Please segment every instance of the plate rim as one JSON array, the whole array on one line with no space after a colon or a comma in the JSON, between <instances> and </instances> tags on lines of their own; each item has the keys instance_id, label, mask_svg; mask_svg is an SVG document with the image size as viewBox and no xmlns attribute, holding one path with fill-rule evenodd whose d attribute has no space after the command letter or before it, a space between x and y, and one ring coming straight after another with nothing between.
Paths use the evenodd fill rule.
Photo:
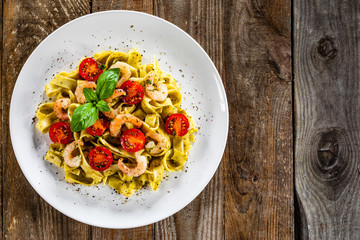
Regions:
<instances>
[{"instance_id":1,"label":"plate rim","mask_svg":"<svg viewBox=\"0 0 360 240\"><path fill-rule=\"evenodd\" d=\"M101 11L84 15L74 19L64 24L52 32L45 38L41 41L27 58L18 75L12 92L9 110L9 126L11 143L15 156L16 160L20 167L21 171L30 185L43 200L58 211L68 217L75 220L88 225L98 227L110 229L129 229L139 227L141 227L155 223L165 219L175 214L184 208L194 200L208 185L214 176L215 173L218 169L224 155L226 144L227 144L229 128L229 112L227 96L223 82L219 73L213 61L199 43L186 32L174 24L164 19L151 14L138 11L128 10L110 10L106 11ZM14 133L14 126L12 123L14 112L13 104L15 97L14 92L18 91L19 85L19 79L22 74L24 67L28 62L29 60L53 34L68 26L77 22L77 21L97 15L109 14L107 13L128 13L137 14L156 19L164 23L169 25L179 31L200 49L200 50L209 61L215 73L216 73L215 82L217 82L224 100L225 110L225 124L226 132L224 137L225 141L221 143L220 149L221 155L220 159L217 160L216 168L213 169L211 174L207 174L206 185L198 191L194 191L190 193L189 201L186 201L181 204L174 210L168 211L168 213L158 218L151 219L150 221L142 221L141 224L134 225L123 227L120 226L116 227L110 227L105 224L94 224L87 221L81 220L77 217L64 212L57 207L54 206L53 202L46 195L41 193L36 184L32 184L31 178L26 173L23 169L25 168L18 159L19 153L19 146L14 144L13 145Z\"/></svg>"}]
</instances>

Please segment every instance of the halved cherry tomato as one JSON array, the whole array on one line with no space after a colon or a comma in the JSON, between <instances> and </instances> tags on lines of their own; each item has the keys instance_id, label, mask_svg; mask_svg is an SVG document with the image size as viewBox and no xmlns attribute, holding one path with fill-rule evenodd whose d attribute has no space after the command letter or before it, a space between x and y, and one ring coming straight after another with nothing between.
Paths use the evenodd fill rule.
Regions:
<instances>
[{"instance_id":1,"label":"halved cherry tomato","mask_svg":"<svg viewBox=\"0 0 360 240\"><path fill-rule=\"evenodd\" d=\"M144 95L144 89L139 83L128 80L121 85L121 89L122 89L126 92L126 96L123 99L124 102L128 104L136 104L140 102L143 99Z\"/></svg>"},{"instance_id":2,"label":"halved cherry tomato","mask_svg":"<svg viewBox=\"0 0 360 240\"><path fill-rule=\"evenodd\" d=\"M188 131L189 126L189 122L186 116L182 114L180 114L176 113L178 114L173 114L167 118L165 125L166 130L168 134L175 136L175 135L180 136L184 136Z\"/></svg>"},{"instance_id":3,"label":"halved cherry tomato","mask_svg":"<svg viewBox=\"0 0 360 240\"><path fill-rule=\"evenodd\" d=\"M97 121L91 126L86 129L88 133L92 135L93 136L101 136L107 128L109 125L109 121L106 120L101 118L102 119L97 119Z\"/></svg>"},{"instance_id":4,"label":"halved cherry tomato","mask_svg":"<svg viewBox=\"0 0 360 240\"><path fill-rule=\"evenodd\" d=\"M145 144L145 137L143 133L140 130L136 129L129 129L122 134L120 138L120 142L122 146L126 151L131 152L136 152L143 148Z\"/></svg>"},{"instance_id":5,"label":"halved cherry tomato","mask_svg":"<svg viewBox=\"0 0 360 240\"><path fill-rule=\"evenodd\" d=\"M108 149L104 147L96 147L91 150L90 151L88 155L89 161L89 165L95 170L99 171L103 171L109 168L111 165L113 161L113 157L112 154L109 149Z\"/></svg>"},{"instance_id":6,"label":"halved cherry tomato","mask_svg":"<svg viewBox=\"0 0 360 240\"><path fill-rule=\"evenodd\" d=\"M92 58L86 58L80 63L79 68L79 72L81 76L82 77L86 80L91 81L96 81L99 77L103 71L101 69L101 64Z\"/></svg>"},{"instance_id":7,"label":"halved cherry tomato","mask_svg":"<svg viewBox=\"0 0 360 240\"><path fill-rule=\"evenodd\" d=\"M72 138L72 134L70 126L67 122L59 121L61 122L54 123L50 128L49 132L49 136L52 142L57 143L67 144L71 139Z\"/></svg>"}]
</instances>

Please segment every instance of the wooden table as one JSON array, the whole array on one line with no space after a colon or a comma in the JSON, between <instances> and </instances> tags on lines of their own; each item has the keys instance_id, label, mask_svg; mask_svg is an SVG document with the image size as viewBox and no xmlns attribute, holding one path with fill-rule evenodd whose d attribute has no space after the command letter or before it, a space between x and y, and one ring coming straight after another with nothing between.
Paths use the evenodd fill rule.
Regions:
<instances>
[{"instance_id":1,"label":"wooden table","mask_svg":"<svg viewBox=\"0 0 360 240\"><path fill-rule=\"evenodd\" d=\"M360 111L359 56L359 2L354 0L299 0L295 1L275 0L262 1L252 0L171 0L120 1L108 0L2 0L0 7L1 21L0 30L1 52L1 172L1 235L3 239L248 239L360 239L360 188L359 177ZM124 9L141 11L161 17L179 26L199 42L214 62L221 75L226 89L230 109L230 125L228 143L221 165L210 183L198 197L180 212L160 222L140 228L125 230L111 230L88 226L66 217L42 200L25 179L16 161L11 145L8 127L9 107L12 92L18 73L29 55L44 38L60 26L82 15L110 9Z\"/></svg>"}]
</instances>

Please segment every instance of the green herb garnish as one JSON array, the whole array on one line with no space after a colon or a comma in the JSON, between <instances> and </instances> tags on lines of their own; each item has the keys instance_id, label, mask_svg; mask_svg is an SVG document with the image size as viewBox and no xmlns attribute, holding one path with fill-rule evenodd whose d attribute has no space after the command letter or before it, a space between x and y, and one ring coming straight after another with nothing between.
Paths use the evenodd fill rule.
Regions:
<instances>
[{"instance_id":1,"label":"green herb garnish","mask_svg":"<svg viewBox=\"0 0 360 240\"><path fill-rule=\"evenodd\" d=\"M120 69L118 68L114 68L105 71L100 75L97 81L97 84L96 93L100 100L106 99L112 95L114 91L120 75Z\"/></svg>"},{"instance_id":2,"label":"green herb garnish","mask_svg":"<svg viewBox=\"0 0 360 240\"><path fill-rule=\"evenodd\" d=\"M98 98L95 92L87 88L83 88L83 92L87 102L90 103L94 103L98 101Z\"/></svg>"},{"instance_id":3,"label":"green herb garnish","mask_svg":"<svg viewBox=\"0 0 360 240\"><path fill-rule=\"evenodd\" d=\"M104 100L100 100L102 101L98 101L96 105L97 108L101 111L109 112L110 110L110 108Z\"/></svg>"},{"instance_id":4,"label":"green herb garnish","mask_svg":"<svg viewBox=\"0 0 360 240\"><path fill-rule=\"evenodd\" d=\"M74 132L80 131L87 128L91 126L95 123L98 118L98 116L99 110L91 103L86 103L76 108L73 114L71 122L71 131Z\"/></svg>"},{"instance_id":5,"label":"green herb garnish","mask_svg":"<svg viewBox=\"0 0 360 240\"><path fill-rule=\"evenodd\" d=\"M88 102L76 108L73 114L71 121L71 132L77 132L83 130L91 126L95 123L99 116L99 111L109 112L110 108L107 104L103 99L110 97L113 93L120 75L120 69L118 68L108 70L104 71L100 76L97 81L97 87L95 92L87 88L82 89L86 100Z\"/></svg>"}]
</instances>

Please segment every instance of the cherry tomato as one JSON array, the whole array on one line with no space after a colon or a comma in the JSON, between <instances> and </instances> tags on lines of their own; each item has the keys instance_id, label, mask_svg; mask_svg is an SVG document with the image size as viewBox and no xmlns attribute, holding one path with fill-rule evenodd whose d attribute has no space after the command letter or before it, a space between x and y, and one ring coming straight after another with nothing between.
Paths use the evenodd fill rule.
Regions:
<instances>
[{"instance_id":1,"label":"cherry tomato","mask_svg":"<svg viewBox=\"0 0 360 240\"><path fill-rule=\"evenodd\" d=\"M71 139L72 138L72 134L70 126L67 122L59 121L61 122L54 123L50 128L49 132L49 136L52 142L57 143L67 144Z\"/></svg>"},{"instance_id":2,"label":"cherry tomato","mask_svg":"<svg viewBox=\"0 0 360 240\"><path fill-rule=\"evenodd\" d=\"M183 136L186 134L187 134L189 126L189 122L186 116L182 114L180 114L176 113L178 114L173 114L167 118L165 125L166 130L168 134L175 136L175 135L179 136Z\"/></svg>"},{"instance_id":3,"label":"cherry tomato","mask_svg":"<svg viewBox=\"0 0 360 240\"><path fill-rule=\"evenodd\" d=\"M101 136L107 128L109 125L109 121L108 121L104 119L97 119L97 121L91 126L86 129L88 133L92 135L93 136Z\"/></svg>"},{"instance_id":4,"label":"cherry tomato","mask_svg":"<svg viewBox=\"0 0 360 240\"><path fill-rule=\"evenodd\" d=\"M120 138L120 142L122 146L126 151L131 152L136 152L143 148L145 144L145 137L143 133L140 130L136 129L129 129L122 134Z\"/></svg>"},{"instance_id":5,"label":"cherry tomato","mask_svg":"<svg viewBox=\"0 0 360 240\"><path fill-rule=\"evenodd\" d=\"M82 78L89 81L97 81L97 80L103 71L101 69L101 64L92 58L86 58L80 63L79 68L79 72Z\"/></svg>"},{"instance_id":6,"label":"cherry tomato","mask_svg":"<svg viewBox=\"0 0 360 240\"><path fill-rule=\"evenodd\" d=\"M109 149L108 149L104 147L96 147L92 149L91 149L88 155L89 161L89 165L95 170L99 171L103 171L109 168L111 165L113 161L113 157L112 154Z\"/></svg>"},{"instance_id":7,"label":"cherry tomato","mask_svg":"<svg viewBox=\"0 0 360 240\"><path fill-rule=\"evenodd\" d=\"M124 102L128 104L136 104L140 102L143 99L144 95L144 89L139 83L128 80L121 85L121 89L122 89L126 92L126 96L123 99Z\"/></svg>"}]
</instances>

